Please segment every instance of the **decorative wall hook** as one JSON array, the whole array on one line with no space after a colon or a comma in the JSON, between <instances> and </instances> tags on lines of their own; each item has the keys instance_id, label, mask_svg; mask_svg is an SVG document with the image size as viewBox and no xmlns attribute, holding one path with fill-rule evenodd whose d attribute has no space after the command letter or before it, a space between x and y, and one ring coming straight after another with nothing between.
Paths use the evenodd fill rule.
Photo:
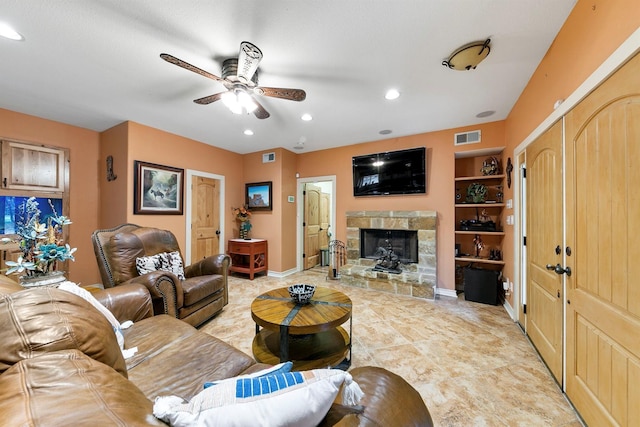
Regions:
<instances>
[{"instance_id":1,"label":"decorative wall hook","mask_svg":"<svg viewBox=\"0 0 640 427\"><path fill-rule=\"evenodd\" d=\"M113 181L118 178L117 177L113 172L113 157L114 156L110 155L106 157L107 175L107 181Z\"/></svg>"}]
</instances>

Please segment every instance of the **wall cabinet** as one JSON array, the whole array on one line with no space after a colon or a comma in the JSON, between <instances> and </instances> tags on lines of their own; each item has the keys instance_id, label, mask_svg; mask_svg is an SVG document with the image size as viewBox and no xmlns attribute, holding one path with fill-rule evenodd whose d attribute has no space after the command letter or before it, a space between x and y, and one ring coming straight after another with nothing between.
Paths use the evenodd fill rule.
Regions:
<instances>
[{"instance_id":1,"label":"wall cabinet","mask_svg":"<svg viewBox=\"0 0 640 427\"><path fill-rule=\"evenodd\" d=\"M12 141L2 140L2 188L9 190L55 192L65 192L66 174L67 150L59 148L41 146Z\"/></svg>"},{"instance_id":2,"label":"wall cabinet","mask_svg":"<svg viewBox=\"0 0 640 427\"><path fill-rule=\"evenodd\" d=\"M502 253L502 248L504 233L503 225L504 193L504 184L505 176L503 172L501 151L484 151L457 153L455 161L455 238L456 290L463 290L462 277L462 268L471 264L477 267L493 270L501 271L504 264ZM483 174L483 168L494 162L498 163L497 169L490 170L487 175Z\"/></svg>"},{"instance_id":3,"label":"wall cabinet","mask_svg":"<svg viewBox=\"0 0 640 427\"><path fill-rule=\"evenodd\" d=\"M19 201L32 196L38 198L41 204L54 199L61 200L61 210L57 213L69 216L69 174L67 165L69 161L69 149L53 147L8 140L0 140L1 164L0 205L3 209L3 217L0 229L0 234L13 234L16 221L16 211ZM15 260L21 255L18 245L13 243L0 244L0 270L6 269L6 260ZM69 231L67 227L64 237L65 241L69 241Z\"/></svg>"}]
</instances>

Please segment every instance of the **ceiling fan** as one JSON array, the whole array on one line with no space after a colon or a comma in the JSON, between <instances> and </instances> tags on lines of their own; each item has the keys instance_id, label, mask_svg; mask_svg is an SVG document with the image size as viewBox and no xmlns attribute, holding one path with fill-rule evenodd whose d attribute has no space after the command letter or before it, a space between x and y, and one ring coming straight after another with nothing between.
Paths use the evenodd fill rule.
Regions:
<instances>
[{"instance_id":1,"label":"ceiling fan","mask_svg":"<svg viewBox=\"0 0 640 427\"><path fill-rule=\"evenodd\" d=\"M221 77L217 76L166 53L162 53L160 57L168 62L221 83L226 87L227 91L218 93L194 100L197 104L206 105L221 100L235 114L252 113L259 119L265 119L270 116L269 112L257 101L255 95L265 96L296 101L303 101L306 97L305 91L300 89L275 88L258 86L258 66L263 56L259 48L251 43L244 41L240 44L240 50L238 58L230 58L223 61Z\"/></svg>"}]
</instances>

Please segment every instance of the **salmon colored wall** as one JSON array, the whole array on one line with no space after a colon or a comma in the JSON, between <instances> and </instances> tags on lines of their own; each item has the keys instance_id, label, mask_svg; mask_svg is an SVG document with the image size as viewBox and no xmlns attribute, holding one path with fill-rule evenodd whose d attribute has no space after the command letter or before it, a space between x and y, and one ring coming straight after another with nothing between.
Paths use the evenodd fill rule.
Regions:
<instances>
[{"instance_id":1,"label":"salmon colored wall","mask_svg":"<svg viewBox=\"0 0 640 427\"><path fill-rule=\"evenodd\" d=\"M73 223L69 229L69 244L77 249L75 262L69 262L68 271L68 279L83 285L99 283L99 274L90 238L91 233L98 227L98 213L99 197L98 172L99 134L96 132L7 110L0 109L0 137L24 142L40 144L70 149L69 175L70 179L70 211L68 215Z\"/></svg>"},{"instance_id":2,"label":"salmon colored wall","mask_svg":"<svg viewBox=\"0 0 640 427\"><path fill-rule=\"evenodd\" d=\"M514 149L541 123L553 112L553 105L558 100L567 98L635 31L640 27L640 9L637 0L623 0L591 1L579 0L507 118L505 128L507 151L514 160ZM505 266L504 273L518 286L518 280L514 276L514 263L513 250L507 250L505 254ZM513 228L509 227L504 241L512 247L514 241ZM513 188L505 190L505 199L513 198ZM508 299L513 306L512 296Z\"/></svg>"},{"instance_id":3,"label":"salmon colored wall","mask_svg":"<svg viewBox=\"0 0 640 427\"><path fill-rule=\"evenodd\" d=\"M281 152L283 160L281 193L279 197L282 210L281 223L282 231L282 248L280 256L281 260L281 271L285 272L297 268L297 263L296 259L297 253L297 247L296 243L297 235L297 203L292 203L288 202L288 196L296 196L297 182L296 174L297 170L297 154L283 149ZM296 201L301 203L303 201Z\"/></svg>"},{"instance_id":4,"label":"salmon colored wall","mask_svg":"<svg viewBox=\"0 0 640 427\"><path fill-rule=\"evenodd\" d=\"M127 222L127 214L132 208L130 197L122 197L127 194L130 170L128 166L128 121L105 131L100 134L100 168L99 173L100 197L99 224L102 229L111 228ZM113 156L113 170L116 180L107 181L106 176L107 170L106 159L109 155Z\"/></svg>"},{"instance_id":5,"label":"salmon colored wall","mask_svg":"<svg viewBox=\"0 0 640 427\"><path fill-rule=\"evenodd\" d=\"M364 210L432 210L437 212L437 275L438 287L455 290L454 271L454 199L455 192L454 175L454 152L459 151L467 151L504 146L504 122L493 122L487 124L447 130L360 144L313 152L298 155L298 170L301 178L331 175L336 175L336 213L335 238L346 242L346 212ZM353 197L352 176L352 157L377 152L401 150L425 145L427 149L427 195L359 197ZM478 129L482 131L482 143L471 145L457 151L453 144L455 133L469 131Z\"/></svg>"},{"instance_id":6,"label":"salmon colored wall","mask_svg":"<svg viewBox=\"0 0 640 427\"><path fill-rule=\"evenodd\" d=\"M127 199L126 215L127 221L135 224L171 230L177 238L182 251L186 252L186 215L133 215L133 188L134 160L138 160L185 169L185 180L187 169L225 176L225 207L238 206L242 203L244 188L242 174L242 156L216 147L146 126L133 122L128 122ZM225 238L234 237L230 211L226 212ZM116 208L123 209L124 203Z\"/></svg>"},{"instance_id":7,"label":"salmon colored wall","mask_svg":"<svg viewBox=\"0 0 640 427\"><path fill-rule=\"evenodd\" d=\"M268 181L272 181L272 193L271 197L272 211L252 211L250 237L268 239L268 271L283 272L282 247L282 238L283 232L281 220L283 216L281 194L282 196L282 171L286 159L283 155L284 150L280 148L243 155L244 174L242 190L243 198L245 189L244 184ZM262 155L269 152L275 152L275 162L262 163Z\"/></svg>"}]
</instances>

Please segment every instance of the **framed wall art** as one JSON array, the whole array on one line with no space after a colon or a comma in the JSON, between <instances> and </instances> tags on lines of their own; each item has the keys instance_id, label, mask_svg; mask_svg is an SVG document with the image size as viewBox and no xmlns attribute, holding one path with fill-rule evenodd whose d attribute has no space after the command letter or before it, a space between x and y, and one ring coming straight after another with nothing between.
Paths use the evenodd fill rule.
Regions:
<instances>
[{"instance_id":1,"label":"framed wall art","mask_svg":"<svg viewBox=\"0 0 640 427\"><path fill-rule=\"evenodd\" d=\"M140 161L134 161L134 214L183 215L183 203L184 169L177 168Z\"/></svg>"},{"instance_id":2,"label":"framed wall art","mask_svg":"<svg viewBox=\"0 0 640 427\"><path fill-rule=\"evenodd\" d=\"M269 182L249 183L245 185L246 188L245 203L249 209L253 211L265 210L272 211L272 181L267 181Z\"/></svg>"}]
</instances>

